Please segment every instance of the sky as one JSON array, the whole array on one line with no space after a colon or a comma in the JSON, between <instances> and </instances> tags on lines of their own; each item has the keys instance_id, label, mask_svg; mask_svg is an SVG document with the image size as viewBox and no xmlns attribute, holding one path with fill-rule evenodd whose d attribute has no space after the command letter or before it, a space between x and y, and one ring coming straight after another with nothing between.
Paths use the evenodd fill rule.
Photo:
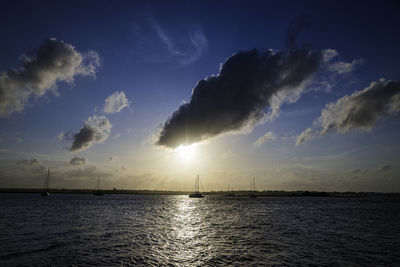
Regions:
<instances>
[{"instance_id":1,"label":"sky","mask_svg":"<svg viewBox=\"0 0 400 267\"><path fill-rule=\"evenodd\" d=\"M299 190L400 192L400 115L400 36L399 3L393 1L86 1L6 1L0 11L0 106L0 188L42 188L47 168L51 170L50 188L95 188L100 175L102 188L176 190L191 190L198 173L205 190L248 190L254 177L257 190Z\"/></svg>"}]
</instances>

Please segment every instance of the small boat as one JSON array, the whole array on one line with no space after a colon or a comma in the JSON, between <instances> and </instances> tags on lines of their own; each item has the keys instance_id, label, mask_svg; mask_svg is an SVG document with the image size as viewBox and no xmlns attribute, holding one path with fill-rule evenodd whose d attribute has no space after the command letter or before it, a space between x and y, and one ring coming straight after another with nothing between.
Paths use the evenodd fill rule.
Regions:
<instances>
[{"instance_id":1,"label":"small boat","mask_svg":"<svg viewBox=\"0 0 400 267\"><path fill-rule=\"evenodd\" d=\"M191 194L189 194L189 198L202 198L205 196L201 194L199 189L200 183L200 179L198 174L197 176L194 187L194 192Z\"/></svg>"},{"instance_id":2,"label":"small boat","mask_svg":"<svg viewBox=\"0 0 400 267\"><path fill-rule=\"evenodd\" d=\"M43 190L41 194L41 196L50 196L49 187L50 172L50 168L49 167L47 174L45 178Z\"/></svg>"},{"instance_id":3,"label":"small boat","mask_svg":"<svg viewBox=\"0 0 400 267\"><path fill-rule=\"evenodd\" d=\"M103 196L104 194L100 189L100 176L98 177L97 190L93 192L93 195L98 196Z\"/></svg>"}]
</instances>

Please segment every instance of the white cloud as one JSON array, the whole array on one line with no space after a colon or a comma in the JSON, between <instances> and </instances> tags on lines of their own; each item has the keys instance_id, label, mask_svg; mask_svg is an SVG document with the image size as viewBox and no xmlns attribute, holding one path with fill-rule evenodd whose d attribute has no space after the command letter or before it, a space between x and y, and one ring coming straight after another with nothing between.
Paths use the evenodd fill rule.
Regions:
<instances>
[{"instance_id":1,"label":"white cloud","mask_svg":"<svg viewBox=\"0 0 400 267\"><path fill-rule=\"evenodd\" d=\"M322 53L322 59L324 63L326 63L330 62L333 58L337 56L338 54L337 50L333 49L326 49L321 51Z\"/></svg>"},{"instance_id":2,"label":"white cloud","mask_svg":"<svg viewBox=\"0 0 400 267\"><path fill-rule=\"evenodd\" d=\"M339 74L344 74L349 73L355 70L358 66L363 64L363 59L354 59L353 61L349 62L344 62L342 61L338 62L334 62L328 65L327 66L327 70L333 72L335 72Z\"/></svg>"},{"instance_id":3,"label":"white cloud","mask_svg":"<svg viewBox=\"0 0 400 267\"><path fill-rule=\"evenodd\" d=\"M130 106L130 102L126 97L124 92L122 91L119 92L117 91L113 93L113 94L106 98L104 105L103 111L106 113L115 113L120 112L123 108L128 107Z\"/></svg>"},{"instance_id":4,"label":"white cloud","mask_svg":"<svg viewBox=\"0 0 400 267\"><path fill-rule=\"evenodd\" d=\"M383 117L392 116L400 110L400 81L386 81L382 79L378 82L372 82L369 86L362 90L356 91L351 95L347 95L337 100L336 102L327 104L324 110L322 110L321 115L314 123L314 129L308 128L298 137L297 144L301 144L304 141L311 138L314 133L321 135L325 134L329 131L333 131L341 133L346 133L352 130L359 130L370 131L375 124ZM320 128L318 131L316 128Z\"/></svg>"},{"instance_id":5,"label":"white cloud","mask_svg":"<svg viewBox=\"0 0 400 267\"><path fill-rule=\"evenodd\" d=\"M306 141L312 138L313 136L313 129L309 128L308 128L300 134L297 138L296 142L296 146L297 146L304 142L305 141Z\"/></svg>"},{"instance_id":6,"label":"white cloud","mask_svg":"<svg viewBox=\"0 0 400 267\"><path fill-rule=\"evenodd\" d=\"M322 127L321 134L325 134L328 130L332 129L341 133L345 133L354 129L369 130L373 127L380 117L384 116L388 116L399 110L393 107L399 106L400 98L396 96L400 96L400 82L396 81L382 81L370 83L370 86L362 90L354 92L352 95L342 97L334 103L327 104L325 109L321 112L321 117L317 120Z\"/></svg>"},{"instance_id":7,"label":"white cloud","mask_svg":"<svg viewBox=\"0 0 400 267\"><path fill-rule=\"evenodd\" d=\"M41 97L46 94L49 90L56 92L58 82L62 81L73 84L75 76L90 76L94 77L97 69L100 65L100 57L96 52L90 51L85 54L79 53L72 45L62 41L58 41L54 38L45 38L35 54L31 57L26 55L22 56L22 68L18 69L13 69L6 72L0 72L0 117L5 117L17 112L21 112L32 97Z\"/></svg>"}]
</instances>

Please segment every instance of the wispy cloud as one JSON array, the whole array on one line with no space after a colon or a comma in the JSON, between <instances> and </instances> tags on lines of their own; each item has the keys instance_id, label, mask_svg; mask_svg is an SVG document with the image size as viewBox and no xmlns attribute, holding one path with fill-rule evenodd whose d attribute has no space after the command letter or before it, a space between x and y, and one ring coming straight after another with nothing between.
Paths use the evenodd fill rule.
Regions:
<instances>
[{"instance_id":1,"label":"wispy cloud","mask_svg":"<svg viewBox=\"0 0 400 267\"><path fill-rule=\"evenodd\" d=\"M305 141L311 139L313 136L313 130L312 128L308 128L300 134L297 138L296 142L296 146L300 145L301 144Z\"/></svg>"},{"instance_id":2,"label":"wispy cloud","mask_svg":"<svg viewBox=\"0 0 400 267\"><path fill-rule=\"evenodd\" d=\"M349 83L348 79L354 77L350 74L353 72L360 66L365 62L362 58L356 59L349 61L344 61L338 60L339 56L339 51L330 48L321 50L322 57L321 68L317 73L312 81L308 84L308 90L313 91L322 91L329 92L336 86L340 83L345 80L347 84Z\"/></svg>"},{"instance_id":3,"label":"wispy cloud","mask_svg":"<svg viewBox=\"0 0 400 267\"><path fill-rule=\"evenodd\" d=\"M173 32L170 27L160 24L155 18L150 16L142 23L138 23L134 24L132 32L134 37L133 44L134 42L133 53L144 58L144 60L152 62L177 62L182 65L188 65L196 61L207 51L208 45L207 39L201 27L197 26L188 27L182 34L182 30L178 33L176 28Z\"/></svg>"},{"instance_id":4,"label":"wispy cloud","mask_svg":"<svg viewBox=\"0 0 400 267\"><path fill-rule=\"evenodd\" d=\"M359 65L363 64L363 59L355 59L350 62L341 62L343 61L335 62L333 63L328 65L327 68L329 71L339 73L337 74L342 74L349 73L355 70Z\"/></svg>"},{"instance_id":5,"label":"wispy cloud","mask_svg":"<svg viewBox=\"0 0 400 267\"><path fill-rule=\"evenodd\" d=\"M337 73L338 74L344 74L349 73L355 70L358 66L363 64L364 60L360 58L361 59L355 59L350 62L340 61L334 61L333 59L337 57L339 54L337 50L333 49L326 49L322 51L322 59L324 64L325 62L325 67L328 71Z\"/></svg>"},{"instance_id":6,"label":"wispy cloud","mask_svg":"<svg viewBox=\"0 0 400 267\"><path fill-rule=\"evenodd\" d=\"M259 146L263 145L263 144L276 139L276 137L273 133L272 131L269 131L259 138L254 142L254 145Z\"/></svg>"}]
</instances>

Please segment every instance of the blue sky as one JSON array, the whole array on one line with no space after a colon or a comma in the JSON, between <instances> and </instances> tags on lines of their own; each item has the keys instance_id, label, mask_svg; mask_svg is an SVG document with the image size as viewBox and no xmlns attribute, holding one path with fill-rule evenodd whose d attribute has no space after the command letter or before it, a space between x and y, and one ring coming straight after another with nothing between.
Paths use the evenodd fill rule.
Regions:
<instances>
[{"instance_id":1,"label":"blue sky","mask_svg":"<svg viewBox=\"0 0 400 267\"><path fill-rule=\"evenodd\" d=\"M225 189L229 183L233 189L248 189L252 178L256 178L258 189L348 191L400 191L399 162L399 82L400 43L398 14L400 7L395 1L342 2L338 1L158 1L87 1L83 3L76 1L14 1L5 4L0 13L0 33L4 38L0 45L1 99L0 136L0 187L41 187L46 168L52 168L52 187L89 188L96 186L96 177L101 175L106 188L159 189L189 190L198 172L207 190ZM247 51L257 49L268 60L304 49L320 57L317 69L302 77L301 83L289 88L271 87L272 97L263 102L262 114L250 107L244 120L223 128L228 119L221 115L218 108L202 112L198 122L194 119L189 123L206 126L202 135L190 135L200 143L177 149L167 142L156 144L162 134L175 139L181 126L179 118L168 128L168 120L180 106L188 105L190 117L192 91L200 80L217 75L224 62L233 62L236 56L248 57ZM53 56L69 60L66 68L49 64L47 54L54 47L61 49ZM288 29L304 20L306 25L297 29L295 48L287 45ZM232 114L247 105L227 103L230 98L227 94L221 106L233 106ZM41 64L33 64L41 47L45 56ZM105 109L106 99L111 99L114 109ZM240 83L244 68L234 77ZM22 62L36 66L24 70ZM250 90L245 86L238 89L244 94ZM286 70L282 69L278 77L286 77ZM211 127L210 120L217 120L216 128ZM23 105L15 106L15 100L22 101Z\"/></svg>"}]
</instances>

